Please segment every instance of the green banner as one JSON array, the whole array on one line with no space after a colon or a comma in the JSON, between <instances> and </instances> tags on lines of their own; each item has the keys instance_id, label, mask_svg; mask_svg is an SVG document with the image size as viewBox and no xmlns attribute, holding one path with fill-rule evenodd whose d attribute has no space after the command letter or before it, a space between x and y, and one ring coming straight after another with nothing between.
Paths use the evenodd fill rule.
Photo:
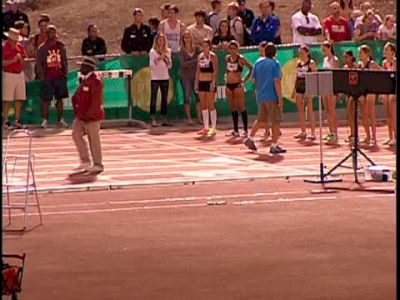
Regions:
<instances>
[{"instance_id":1,"label":"green banner","mask_svg":"<svg viewBox=\"0 0 400 300\"><path fill-rule=\"evenodd\" d=\"M133 118L141 120L149 120L150 88L150 71L148 57L123 56L118 58L102 62L98 66L99 70L109 70L132 69L134 74L129 87L127 78L105 78L105 98L106 119L128 119L128 105L130 100L133 107L132 114ZM295 103L290 99L296 78L296 66L298 46L290 45L278 46L277 57L282 66L283 79L282 86L285 99L284 112L293 112L297 110ZM170 89L168 95L168 116L172 119L180 119L184 117L184 96L179 74L179 59L173 55L173 66L170 71ZM41 122L41 81L32 81L27 84L27 99L22 118L25 124L37 124ZM224 59L228 52L217 52L219 63L218 98L216 104L219 116L225 116L230 115L230 108L224 92L226 65ZM68 74L68 88L70 96L65 102L65 117L68 122L72 122L73 116L71 98L78 85L78 75L76 69ZM249 114L257 114L257 107L254 84L249 81L245 86L246 103ZM335 53L343 64L343 53L351 49L358 59L358 48L361 43L345 42L334 45ZM383 49L385 42L379 41L372 41L365 44L370 45L374 59L380 64L383 59ZM311 47L311 56L321 68L324 55L320 46L316 45ZM242 54L253 64L259 57L259 52L257 48L240 50ZM54 122L57 117L54 107L50 114L50 122ZM244 73L250 72L245 67ZM160 107L160 101L158 101L158 111ZM319 108L315 104L315 109Z\"/></svg>"}]
</instances>

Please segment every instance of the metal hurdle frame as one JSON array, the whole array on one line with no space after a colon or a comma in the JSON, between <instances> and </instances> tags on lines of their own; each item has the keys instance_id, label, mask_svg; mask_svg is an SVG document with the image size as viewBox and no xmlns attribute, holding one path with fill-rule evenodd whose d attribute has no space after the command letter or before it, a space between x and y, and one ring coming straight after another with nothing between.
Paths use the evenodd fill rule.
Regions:
<instances>
[{"instance_id":1,"label":"metal hurdle frame","mask_svg":"<svg viewBox=\"0 0 400 300\"><path fill-rule=\"evenodd\" d=\"M43 224L43 219L37 192L34 169L34 154L32 151L32 135L30 131L25 129L20 130L16 130L9 133L3 154L3 178L5 179L2 186L6 193L7 204L2 207L8 210L8 226L11 226L11 210L14 209L22 210L24 213L24 218L22 230L23 231L27 228L28 206L37 206L40 219L40 225ZM18 133L22 133L24 138L28 138L27 154L14 155L8 153L13 139ZM25 157L27 161L25 178L26 178L25 182L15 182L15 171L18 159ZM10 198L11 188L22 189L25 195L23 203L18 203L12 204ZM32 191L35 197L36 203L29 203L29 195ZM12 170L9 169L10 165L12 166Z\"/></svg>"}]
</instances>

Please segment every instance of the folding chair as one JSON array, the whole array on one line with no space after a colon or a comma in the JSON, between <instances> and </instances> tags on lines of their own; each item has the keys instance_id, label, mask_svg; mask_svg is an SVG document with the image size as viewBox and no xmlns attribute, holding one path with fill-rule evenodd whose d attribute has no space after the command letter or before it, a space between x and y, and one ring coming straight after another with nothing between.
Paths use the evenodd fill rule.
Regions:
<instances>
[{"instance_id":1,"label":"folding chair","mask_svg":"<svg viewBox=\"0 0 400 300\"><path fill-rule=\"evenodd\" d=\"M6 205L3 205L3 209L8 210L8 225L11 225L11 210L14 209L22 210L24 213L23 230L25 230L27 226L28 206L36 206L38 210L41 224L43 223L42 215L38 195L37 196L36 184L34 172L34 155L32 151L32 133L28 130L24 129L22 130L16 130L9 133L3 154L3 192L6 196ZM25 194L24 201L19 203L11 203L11 193L22 192ZM27 149L20 149L13 143L17 138L27 140ZM33 193L36 199L35 203L29 203L29 195Z\"/></svg>"},{"instance_id":2,"label":"folding chair","mask_svg":"<svg viewBox=\"0 0 400 300\"><path fill-rule=\"evenodd\" d=\"M2 255L2 296L11 296L11 300L18 300L17 294L21 292L22 286L22 279L23 275L25 258L26 254L25 253L22 255Z\"/></svg>"}]
</instances>

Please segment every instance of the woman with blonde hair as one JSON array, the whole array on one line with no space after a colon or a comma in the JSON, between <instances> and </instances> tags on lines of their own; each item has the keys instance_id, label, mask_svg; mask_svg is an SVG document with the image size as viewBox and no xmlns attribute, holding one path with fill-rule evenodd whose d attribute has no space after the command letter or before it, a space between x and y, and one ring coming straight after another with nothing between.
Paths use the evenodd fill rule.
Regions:
<instances>
[{"instance_id":1,"label":"woman with blonde hair","mask_svg":"<svg viewBox=\"0 0 400 300\"><path fill-rule=\"evenodd\" d=\"M157 95L159 88L161 91L161 104L162 126L173 126L167 120L167 101L169 85L169 69L172 67L171 52L167 45L167 40L166 36L162 33L158 33L154 40L153 46L149 53L149 63L151 71L151 98L150 105L151 123L152 127L158 127L156 119L156 109Z\"/></svg>"},{"instance_id":2,"label":"woman with blonde hair","mask_svg":"<svg viewBox=\"0 0 400 300\"><path fill-rule=\"evenodd\" d=\"M201 52L199 48L195 46L192 34L188 31L185 31L182 36L181 43L181 47L179 52L180 74L180 79L183 87L184 93L184 107L188 122L189 126L194 124L191 117L191 112L190 101L193 95L195 97L196 101L197 120L201 125L201 115L200 104L198 96L194 92L195 83L197 66L197 60L198 56Z\"/></svg>"},{"instance_id":3,"label":"woman with blonde hair","mask_svg":"<svg viewBox=\"0 0 400 300\"><path fill-rule=\"evenodd\" d=\"M217 87L218 73L218 60L216 54L211 51L211 41L208 39L203 39L202 46L203 50L198 57L198 61L196 73L195 89L199 95L204 128L197 133L200 135L215 136L216 132L217 114L215 107L215 100ZM209 128L209 115L211 118L211 128Z\"/></svg>"},{"instance_id":4,"label":"woman with blonde hair","mask_svg":"<svg viewBox=\"0 0 400 300\"><path fill-rule=\"evenodd\" d=\"M362 122L365 130L366 136L362 143L376 145L376 113L375 107L376 95L372 94L367 94L367 95L360 97L361 103L361 108ZM358 67L364 70L373 69L371 70L376 70L380 69L377 63L373 60L370 47L366 45L362 45L359 49L359 54L360 60L358 63ZM372 133L372 139L370 138Z\"/></svg>"},{"instance_id":5,"label":"woman with blonde hair","mask_svg":"<svg viewBox=\"0 0 400 300\"><path fill-rule=\"evenodd\" d=\"M382 95L381 98L385 108L387 115L388 135L388 139L384 143L384 145L395 146L396 144L397 131L396 126L397 121L396 100L396 95ZM396 66L396 48L394 44L387 42L384 47L384 55L385 59L383 61L382 66L384 70L393 71L397 71Z\"/></svg>"}]
</instances>

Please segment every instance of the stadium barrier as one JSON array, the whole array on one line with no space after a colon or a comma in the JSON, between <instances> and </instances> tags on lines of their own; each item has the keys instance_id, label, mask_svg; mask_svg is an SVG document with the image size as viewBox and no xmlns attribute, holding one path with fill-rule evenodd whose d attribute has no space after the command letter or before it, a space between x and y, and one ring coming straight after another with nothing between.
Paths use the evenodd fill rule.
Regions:
<instances>
[{"instance_id":1,"label":"stadium barrier","mask_svg":"<svg viewBox=\"0 0 400 300\"><path fill-rule=\"evenodd\" d=\"M129 115L128 107L132 106L132 114L135 119L145 121L150 119L149 109L150 99L150 72L148 56L136 57L128 55L121 56L109 55L109 59L98 63L98 70L121 70L128 69L133 71L132 81L125 78L105 78L104 101L106 112L106 120L128 119ZM283 73L282 88L285 99L284 104L284 112L297 112L297 107L291 98L296 76L296 68L298 45L279 45L277 53L277 58L281 64ZM173 55L173 66L170 71L170 88L168 94L168 117L173 120L184 118L184 95L179 74L179 59ZM27 82L27 101L22 116L22 121L26 124L39 124L41 120L41 81L35 81ZM225 93L225 80L226 66L224 58L228 53L224 51L217 52L219 63L218 93L216 104L219 116L230 116L230 109ZM70 96L65 102L65 120L71 124L73 117L71 99L78 86L78 68L68 73L68 88ZM249 114L257 114L257 107L254 84L249 80L245 86L246 103ZM334 44L335 53L343 66L343 53L351 49L358 59L358 47L362 43L348 42ZM380 64L383 59L383 49L385 42L379 41L372 41L364 43L370 46L375 60ZM324 54L319 43L311 46L311 56L317 62L318 67L322 67ZM253 64L259 57L259 51L257 47L241 48L241 53ZM50 122L54 122L57 116L54 107L50 113ZM318 101L314 98L314 109L318 110ZM345 102L339 100L338 107L343 107ZM131 94L128 88L129 81L131 85ZM249 72L249 69L245 68L244 73ZM70 64L69 68L73 69L74 65ZM160 102L158 101L158 111Z\"/></svg>"}]
</instances>

